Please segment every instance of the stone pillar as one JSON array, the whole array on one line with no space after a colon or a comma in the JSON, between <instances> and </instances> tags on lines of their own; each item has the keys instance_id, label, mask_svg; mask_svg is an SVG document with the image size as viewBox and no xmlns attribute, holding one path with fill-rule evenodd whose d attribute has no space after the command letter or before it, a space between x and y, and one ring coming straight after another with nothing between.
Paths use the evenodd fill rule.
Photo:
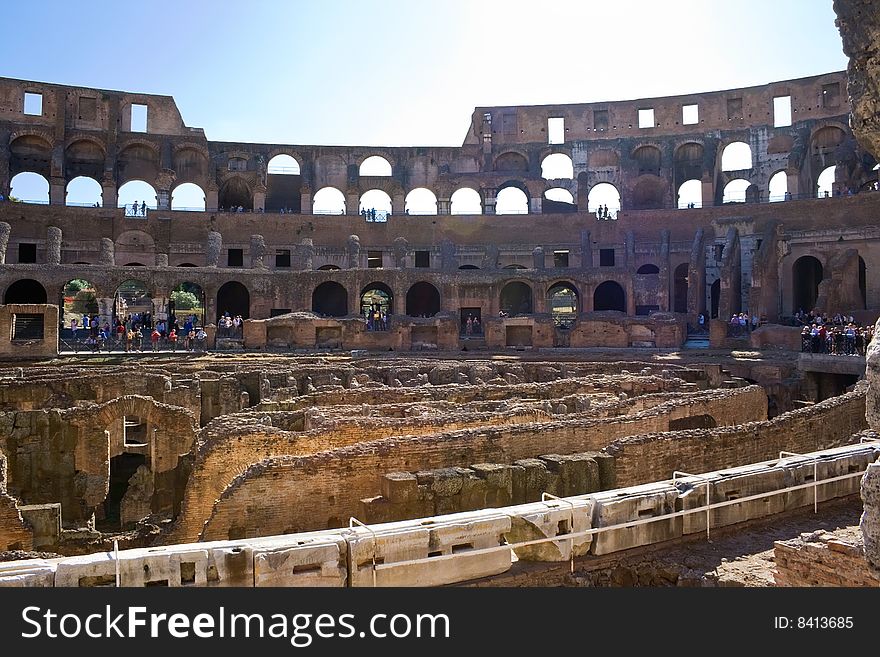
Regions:
<instances>
[{"instance_id":1,"label":"stone pillar","mask_svg":"<svg viewBox=\"0 0 880 657\"><path fill-rule=\"evenodd\" d=\"M206 246L206 267L217 267L219 263L219 260L222 247L222 234L216 231L210 231L208 234Z\"/></svg>"},{"instance_id":2,"label":"stone pillar","mask_svg":"<svg viewBox=\"0 0 880 657\"><path fill-rule=\"evenodd\" d=\"M484 214L489 215L494 215L496 206L496 189L492 188L484 188L483 193Z\"/></svg>"},{"instance_id":3,"label":"stone pillar","mask_svg":"<svg viewBox=\"0 0 880 657\"><path fill-rule=\"evenodd\" d=\"M266 244L263 235L259 234L255 234L250 236L250 248L251 268L260 269L266 269L267 267L264 261L266 254Z\"/></svg>"},{"instance_id":4,"label":"stone pillar","mask_svg":"<svg viewBox=\"0 0 880 657\"><path fill-rule=\"evenodd\" d=\"M360 262L359 258L360 250L360 243L358 235L350 235L347 241L347 269L358 269Z\"/></svg>"},{"instance_id":5,"label":"stone pillar","mask_svg":"<svg viewBox=\"0 0 880 657\"><path fill-rule=\"evenodd\" d=\"M346 215L359 215L359 194L357 190L349 189L345 195L346 203Z\"/></svg>"},{"instance_id":6,"label":"stone pillar","mask_svg":"<svg viewBox=\"0 0 880 657\"><path fill-rule=\"evenodd\" d=\"M449 215L451 212L451 200L448 196L444 198L437 198L437 209L438 215Z\"/></svg>"},{"instance_id":7,"label":"stone pillar","mask_svg":"<svg viewBox=\"0 0 880 657\"><path fill-rule=\"evenodd\" d=\"M702 207L709 207L714 205L714 185L711 180L709 181L703 180L701 187L701 203Z\"/></svg>"},{"instance_id":8,"label":"stone pillar","mask_svg":"<svg viewBox=\"0 0 880 657\"><path fill-rule=\"evenodd\" d=\"M219 204L219 190L215 187L209 187L206 191L206 211L210 212L214 212L218 210Z\"/></svg>"},{"instance_id":9,"label":"stone pillar","mask_svg":"<svg viewBox=\"0 0 880 657\"><path fill-rule=\"evenodd\" d=\"M788 172L786 172L787 182L787 191L790 195L791 198L795 199L799 198L801 192L800 185L800 176L798 171Z\"/></svg>"},{"instance_id":10,"label":"stone pillar","mask_svg":"<svg viewBox=\"0 0 880 657\"><path fill-rule=\"evenodd\" d=\"M50 177L50 197L49 201L51 205L65 205L66 197L66 180L62 177Z\"/></svg>"},{"instance_id":11,"label":"stone pillar","mask_svg":"<svg viewBox=\"0 0 880 657\"><path fill-rule=\"evenodd\" d=\"M405 215L405 196L401 193L395 193L392 197L392 215Z\"/></svg>"},{"instance_id":12,"label":"stone pillar","mask_svg":"<svg viewBox=\"0 0 880 657\"><path fill-rule=\"evenodd\" d=\"M880 460L869 465L861 481L861 494L864 510L861 517L860 526L864 541L865 556L868 562L875 570L880 571ZM869 386L866 401L866 417L869 427L875 431L880 431L880 320L875 327L874 337L867 350L866 378Z\"/></svg>"},{"instance_id":13,"label":"stone pillar","mask_svg":"<svg viewBox=\"0 0 880 657\"><path fill-rule=\"evenodd\" d=\"M62 233L60 228L53 226L47 227L46 246L46 262L50 265L57 265L61 263Z\"/></svg>"},{"instance_id":14,"label":"stone pillar","mask_svg":"<svg viewBox=\"0 0 880 657\"><path fill-rule=\"evenodd\" d=\"M265 206L266 190L265 186L260 185L255 188L253 196L253 212L261 212L265 210Z\"/></svg>"},{"instance_id":15,"label":"stone pillar","mask_svg":"<svg viewBox=\"0 0 880 657\"><path fill-rule=\"evenodd\" d=\"M312 238L303 238L301 242L302 268L305 271L309 271L313 269L314 244Z\"/></svg>"},{"instance_id":16,"label":"stone pillar","mask_svg":"<svg viewBox=\"0 0 880 657\"><path fill-rule=\"evenodd\" d=\"M101 183L102 189L102 197L101 206L107 208L116 208L118 198L117 193L117 187L114 180L105 178Z\"/></svg>"},{"instance_id":17,"label":"stone pillar","mask_svg":"<svg viewBox=\"0 0 880 657\"><path fill-rule=\"evenodd\" d=\"M301 204L300 213L309 215L313 214L312 197L310 189L306 188L301 188Z\"/></svg>"},{"instance_id":18,"label":"stone pillar","mask_svg":"<svg viewBox=\"0 0 880 657\"><path fill-rule=\"evenodd\" d=\"M581 269L586 270L591 269L593 265L591 234L589 230L582 230L580 235L581 239L580 251L581 259Z\"/></svg>"},{"instance_id":19,"label":"stone pillar","mask_svg":"<svg viewBox=\"0 0 880 657\"><path fill-rule=\"evenodd\" d=\"M169 258L168 254L162 253L157 253L155 257L155 265L158 267L169 267Z\"/></svg>"},{"instance_id":20,"label":"stone pillar","mask_svg":"<svg viewBox=\"0 0 880 657\"><path fill-rule=\"evenodd\" d=\"M115 266L115 246L113 240L105 237L101 239L99 255L98 260L98 264L102 266Z\"/></svg>"},{"instance_id":21,"label":"stone pillar","mask_svg":"<svg viewBox=\"0 0 880 657\"><path fill-rule=\"evenodd\" d=\"M102 298L97 298L96 302L98 306L98 313L102 327L106 323L113 327L113 316L114 298L104 297Z\"/></svg>"},{"instance_id":22,"label":"stone pillar","mask_svg":"<svg viewBox=\"0 0 880 657\"><path fill-rule=\"evenodd\" d=\"M168 320L168 299L165 292L157 292L155 296L151 299L152 303L152 311L153 325L155 328L155 323L159 320Z\"/></svg>"},{"instance_id":23,"label":"stone pillar","mask_svg":"<svg viewBox=\"0 0 880 657\"><path fill-rule=\"evenodd\" d=\"M542 197L538 196L532 196L529 200L529 213L534 214L542 213Z\"/></svg>"},{"instance_id":24,"label":"stone pillar","mask_svg":"<svg viewBox=\"0 0 880 657\"><path fill-rule=\"evenodd\" d=\"M6 222L0 222L0 264L6 264L6 254L8 246L8 243L11 231L11 226Z\"/></svg>"},{"instance_id":25,"label":"stone pillar","mask_svg":"<svg viewBox=\"0 0 880 657\"><path fill-rule=\"evenodd\" d=\"M159 210L170 210L171 192L167 189L158 189L156 198L157 208Z\"/></svg>"},{"instance_id":26,"label":"stone pillar","mask_svg":"<svg viewBox=\"0 0 880 657\"><path fill-rule=\"evenodd\" d=\"M536 246L533 250L532 254L533 258L533 268L537 270L543 270L546 268L545 263L545 255L544 250L542 246Z\"/></svg>"}]
</instances>

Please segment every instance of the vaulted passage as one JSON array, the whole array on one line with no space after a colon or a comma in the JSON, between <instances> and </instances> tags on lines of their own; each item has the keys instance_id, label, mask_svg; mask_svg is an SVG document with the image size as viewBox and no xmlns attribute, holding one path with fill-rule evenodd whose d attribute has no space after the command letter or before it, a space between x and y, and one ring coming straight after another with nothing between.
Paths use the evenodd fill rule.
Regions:
<instances>
[{"instance_id":1,"label":"vaulted passage","mask_svg":"<svg viewBox=\"0 0 880 657\"><path fill-rule=\"evenodd\" d=\"M436 287L429 283L425 282L420 282L413 285L408 291L406 297L406 315L414 317L432 317L440 311L440 294Z\"/></svg>"},{"instance_id":2,"label":"vaulted passage","mask_svg":"<svg viewBox=\"0 0 880 657\"><path fill-rule=\"evenodd\" d=\"M598 286L594 293L594 302L593 306L595 311L606 311L610 310L626 312L626 301L624 289L617 283L613 281L606 281Z\"/></svg>"},{"instance_id":3,"label":"vaulted passage","mask_svg":"<svg viewBox=\"0 0 880 657\"><path fill-rule=\"evenodd\" d=\"M823 268L821 262L813 256L803 256L795 261L793 268L793 305L792 312L797 313L800 309L807 313L814 308L818 295L818 287L823 278Z\"/></svg>"},{"instance_id":4,"label":"vaulted passage","mask_svg":"<svg viewBox=\"0 0 880 657\"><path fill-rule=\"evenodd\" d=\"M248 319L250 311L250 297L248 289L242 284L234 281L230 281L225 284L218 290L217 297L217 320L226 313L233 317L240 315L244 319Z\"/></svg>"},{"instance_id":5,"label":"vaulted passage","mask_svg":"<svg viewBox=\"0 0 880 657\"><path fill-rule=\"evenodd\" d=\"M326 281L315 288L312 295L312 311L319 315L334 317L342 317L348 315L348 295L346 289L339 283L332 281Z\"/></svg>"},{"instance_id":6,"label":"vaulted passage","mask_svg":"<svg viewBox=\"0 0 880 657\"><path fill-rule=\"evenodd\" d=\"M7 289L4 296L4 304L43 304L47 303L47 294L43 285L36 281L31 279L21 279L11 284Z\"/></svg>"}]
</instances>

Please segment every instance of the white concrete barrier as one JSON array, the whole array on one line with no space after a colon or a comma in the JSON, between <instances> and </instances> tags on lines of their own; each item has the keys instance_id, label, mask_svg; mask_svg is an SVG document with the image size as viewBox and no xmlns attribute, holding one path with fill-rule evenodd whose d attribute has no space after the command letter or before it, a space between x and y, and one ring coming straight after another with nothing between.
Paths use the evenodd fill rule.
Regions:
<instances>
[{"instance_id":1,"label":"white concrete barrier","mask_svg":"<svg viewBox=\"0 0 880 657\"><path fill-rule=\"evenodd\" d=\"M512 562L510 549L483 553L475 552L480 549L503 546L504 535L510 531L511 519L501 508L441 516L426 520L415 520L352 528L345 535L349 550L350 585L354 587L369 587L374 585L374 573L376 586L436 586L498 574L509 569ZM433 560L429 558L454 555L454 558ZM415 563L406 561L426 559ZM377 565L374 572L374 557Z\"/></svg>"},{"instance_id":2,"label":"white concrete barrier","mask_svg":"<svg viewBox=\"0 0 880 657\"><path fill-rule=\"evenodd\" d=\"M512 544L550 537L560 537L585 531L592 527L592 522L594 503L592 499L558 500L553 499L542 502L520 505L503 509L511 517L511 530L506 535L507 542ZM566 561L570 559L573 551L575 557L587 554L593 539L591 534L571 539L567 539L513 548L517 559L527 561Z\"/></svg>"},{"instance_id":3,"label":"white concrete barrier","mask_svg":"<svg viewBox=\"0 0 880 657\"><path fill-rule=\"evenodd\" d=\"M580 496L573 499L593 499L595 506L593 516L593 527L605 527L635 521L642 521L674 512L678 491L670 482L661 482L596 493L586 496ZM591 554L599 555L678 538L682 533L682 524L681 517L675 517L602 532L595 535L590 551Z\"/></svg>"}]
</instances>

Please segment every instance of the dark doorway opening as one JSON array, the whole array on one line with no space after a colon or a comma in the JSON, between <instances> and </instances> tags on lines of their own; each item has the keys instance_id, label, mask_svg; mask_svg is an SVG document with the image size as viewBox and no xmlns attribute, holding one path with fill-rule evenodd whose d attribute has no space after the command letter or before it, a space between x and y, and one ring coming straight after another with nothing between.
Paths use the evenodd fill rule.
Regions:
<instances>
[{"instance_id":1,"label":"dark doorway opening","mask_svg":"<svg viewBox=\"0 0 880 657\"><path fill-rule=\"evenodd\" d=\"M129 487L129 482L140 465L146 465L146 455L124 452L119 455L110 459L109 482L109 491L103 504L104 516L103 524L107 527L120 528L120 510L122 500Z\"/></svg>"}]
</instances>

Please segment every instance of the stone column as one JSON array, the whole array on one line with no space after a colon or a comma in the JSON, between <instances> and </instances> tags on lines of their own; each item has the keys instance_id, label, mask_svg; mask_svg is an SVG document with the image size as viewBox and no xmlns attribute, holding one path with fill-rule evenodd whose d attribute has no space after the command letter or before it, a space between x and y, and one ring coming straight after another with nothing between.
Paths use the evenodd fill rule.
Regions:
<instances>
[{"instance_id":1,"label":"stone column","mask_svg":"<svg viewBox=\"0 0 880 657\"><path fill-rule=\"evenodd\" d=\"M207 188L205 193L206 205L206 211L211 212L217 212L219 205L219 191L215 184Z\"/></svg>"},{"instance_id":2,"label":"stone column","mask_svg":"<svg viewBox=\"0 0 880 657\"><path fill-rule=\"evenodd\" d=\"M97 298L96 302L98 306L98 313L102 327L106 323L113 326L113 309L115 298L104 297L102 298Z\"/></svg>"},{"instance_id":3,"label":"stone column","mask_svg":"<svg viewBox=\"0 0 880 657\"><path fill-rule=\"evenodd\" d=\"M312 238L303 238L301 242L302 270L309 271L313 269L314 246Z\"/></svg>"},{"instance_id":4,"label":"stone column","mask_svg":"<svg viewBox=\"0 0 880 657\"><path fill-rule=\"evenodd\" d=\"M219 260L222 247L222 234L216 231L210 231L208 234L205 253L206 255L206 267L217 267L219 263Z\"/></svg>"},{"instance_id":5,"label":"stone column","mask_svg":"<svg viewBox=\"0 0 880 657\"><path fill-rule=\"evenodd\" d=\"M533 250L532 254L533 258L533 265L534 269L539 270L543 270L546 268L545 261L545 255L544 250L542 246L536 246Z\"/></svg>"},{"instance_id":6,"label":"stone column","mask_svg":"<svg viewBox=\"0 0 880 657\"><path fill-rule=\"evenodd\" d=\"M304 187L301 190L301 204L300 213L303 214L309 215L313 214L312 198L311 189Z\"/></svg>"},{"instance_id":7,"label":"stone column","mask_svg":"<svg viewBox=\"0 0 880 657\"><path fill-rule=\"evenodd\" d=\"M709 207L714 205L714 185L710 179L709 181L703 180L701 187L701 203L702 207Z\"/></svg>"},{"instance_id":8,"label":"stone column","mask_svg":"<svg viewBox=\"0 0 880 657\"><path fill-rule=\"evenodd\" d=\"M50 177L50 197L49 201L51 205L65 205L66 197L66 180L62 177Z\"/></svg>"},{"instance_id":9,"label":"stone column","mask_svg":"<svg viewBox=\"0 0 880 657\"><path fill-rule=\"evenodd\" d=\"M46 262L50 265L57 265L61 263L62 232L60 228L53 226L47 227L46 246Z\"/></svg>"},{"instance_id":10,"label":"stone column","mask_svg":"<svg viewBox=\"0 0 880 657\"><path fill-rule=\"evenodd\" d=\"M801 193L800 184L800 176L798 171L788 172L786 172L787 182L787 190L793 199L797 199Z\"/></svg>"},{"instance_id":11,"label":"stone column","mask_svg":"<svg viewBox=\"0 0 880 657\"><path fill-rule=\"evenodd\" d=\"M401 193L395 193L392 197L392 215L405 215L405 196Z\"/></svg>"},{"instance_id":12,"label":"stone column","mask_svg":"<svg viewBox=\"0 0 880 657\"><path fill-rule=\"evenodd\" d=\"M581 239L580 242L581 270L587 270L593 268L593 261L591 235L590 230L582 230L580 235Z\"/></svg>"},{"instance_id":13,"label":"stone column","mask_svg":"<svg viewBox=\"0 0 880 657\"><path fill-rule=\"evenodd\" d=\"M101 183L102 189L102 199L101 206L107 208L115 208L118 200L117 191L117 187L115 183L112 179L105 178Z\"/></svg>"},{"instance_id":14,"label":"stone column","mask_svg":"<svg viewBox=\"0 0 880 657\"><path fill-rule=\"evenodd\" d=\"M164 253L157 253L155 257L155 265L158 267L169 267L169 258L168 254Z\"/></svg>"},{"instance_id":15,"label":"stone column","mask_svg":"<svg viewBox=\"0 0 880 657\"><path fill-rule=\"evenodd\" d=\"M534 214L542 213L542 196L532 196L529 201L529 213Z\"/></svg>"},{"instance_id":16,"label":"stone column","mask_svg":"<svg viewBox=\"0 0 880 657\"><path fill-rule=\"evenodd\" d=\"M489 215L494 215L496 206L496 188L484 188L483 191L484 214Z\"/></svg>"},{"instance_id":17,"label":"stone column","mask_svg":"<svg viewBox=\"0 0 880 657\"><path fill-rule=\"evenodd\" d=\"M266 244L263 235L259 234L255 234L250 236L250 248L251 268L262 269L266 269L267 267L264 261L266 254Z\"/></svg>"},{"instance_id":18,"label":"stone column","mask_svg":"<svg viewBox=\"0 0 880 657\"><path fill-rule=\"evenodd\" d=\"M449 215L451 212L451 199L448 197L438 197L437 202L437 209L438 215Z\"/></svg>"},{"instance_id":19,"label":"stone column","mask_svg":"<svg viewBox=\"0 0 880 657\"><path fill-rule=\"evenodd\" d=\"M152 297L152 311L153 325L155 328L155 323L159 320L168 320L168 299L165 292L155 292L156 296Z\"/></svg>"},{"instance_id":20,"label":"stone column","mask_svg":"<svg viewBox=\"0 0 880 657\"><path fill-rule=\"evenodd\" d=\"M170 204L171 194L170 190L166 189L159 189L156 196L157 208L159 210L170 210Z\"/></svg>"},{"instance_id":21,"label":"stone column","mask_svg":"<svg viewBox=\"0 0 880 657\"><path fill-rule=\"evenodd\" d=\"M98 264L102 266L115 266L115 246L113 240L105 237L101 239L100 246L100 250L98 260Z\"/></svg>"},{"instance_id":22,"label":"stone column","mask_svg":"<svg viewBox=\"0 0 880 657\"><path fill-rule=\"evenodd\" d=\"M346 215L359 215L359 195L358 190L349 189L345 195L346 203Z\"/></svg>"},{"instance_id":23,"label":"stone column","mask_svg":"<svg viewBox=\"0 0 880 657\"><path fill-rule=\"evenodd\" d=\"M0 264L6 264L6 254L8 246L8 243L11 231L11 226L6 222L0 222Z\"/></svg>"},{"instance_id":24,"label":"stone column","mask_svg":"<svg viewBox=\"0 0 880 657\"><path fill-rule=\"evenodd\" d=\"M258 185L254 190L253 199L253 208L254 212L260 212L265 210L266 187L262 185Z\"/></svg>"}]
</instances>

